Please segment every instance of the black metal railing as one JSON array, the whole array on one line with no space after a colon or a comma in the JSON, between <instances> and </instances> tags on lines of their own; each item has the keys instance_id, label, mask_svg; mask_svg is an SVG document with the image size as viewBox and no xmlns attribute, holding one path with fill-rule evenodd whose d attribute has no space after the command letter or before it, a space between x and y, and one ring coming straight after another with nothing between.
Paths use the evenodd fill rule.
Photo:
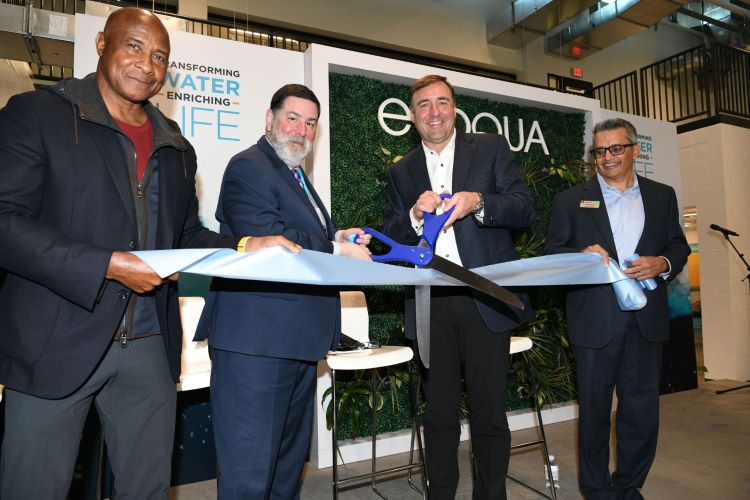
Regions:
<instances>
[{"instance_id":1,"label":"black metal railing","mask_svg":"<svg viewBox=\"0 0 750 500\"><path fill-rule=\"evenodd\" d=\"M714 86L721 91L715 93L715 105L718 113L742 117L750 117L750 52L726 46L716 45L713 54L712 67L714 74Z\"/></svg>"},{"instance_id":2,"label":"black metal railing","mask_svg":"<svg viewBox=\"0 0 750 500\"><path fill-rule=\"evenodd\" d=\"M652 118L674 122L708 117L714 114L710 103L711 87L710 70L712 57L707 47L699 46L685 51L642 68L639 73L643 115Z\"/></svg>"},{"instance_id":3,"label":"black metal railing","mask_svg":"<svg viewBox=\"0 0 750 500\"><path fill-rule=\"evenodd\" d=\"M85 2L81 0L34 0L32 5L36 8L74 15L77 12L83 12L83 5ZM29 0L0 0L0 3L23 6L29 4ZM77 11L77 4L81 4Z\"/></svg>"},{"instance_id":4,"label":"black metal railing","mask_svg":"<svg viewBox=\"0 0 750 500\"><path fill-rule=\"evenodd\" d=\"M594 97L600 100L602 106L608 109L636 115L640 115L640 103L638 89L637 73L634 71L623 76L600 85L594 88Z\"/></svg>"},{"instance_id":5,"label":"black metal railing","mask_svg":"<svg viewBox=\"0 0 750 500\"><path fill-rule=\"evenodd\" d=\"M285 49L294 51L303 52L308 48L309 43L294 38L285 33L265 29L252 25L220 20L202 21L185 18L187 32L247 43Z\"/></svg>"},{"instance_id":6,"label":"black metal railing","mask_svg":"<svg viewBox=\"0 0 750 500\"><path fill-rule=\"evenodd\" d=\"M594 94L604 108L672 122L683 125L703 119L730 117L750 123L750 52L718 44L711 44L690 49L642 68L637 73L633 72L595 87Z\"/></svg>"}]
</instances>

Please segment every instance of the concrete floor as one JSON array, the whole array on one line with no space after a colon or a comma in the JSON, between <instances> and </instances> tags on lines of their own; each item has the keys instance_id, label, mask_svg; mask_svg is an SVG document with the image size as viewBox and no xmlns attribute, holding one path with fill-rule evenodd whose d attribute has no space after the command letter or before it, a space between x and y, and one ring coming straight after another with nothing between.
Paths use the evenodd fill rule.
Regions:
<instances>
[{"instance_id":1,"label":"concrete floor","mask_svg":"<svg viewBox=\"0 0 750 500\"><path fill-rule=\"evenodd\" d=\"M642 493L647 499L719 500L750 499L750 388L719 395L714 394L716 389L738 386L737 381L702 381L699 389L661 396L661 421L659 442L656 459ZM550 452L555 455L560 469L559 499L582 499L577 487L576 472L576 420L545 426ZM528 448L511 456L510 474L530 483L537 488L544 489L544 472L541 453L535 448ZM303 479L301 495L302 500L331 499L330 469L317 470L308 462ZM215 498L215 480L172 488L170 500L203 500ZM418 499L419 495L411 490L402 475L379 482L381 489L389 498ZM471 499L471 484L468 457L468 444L463 442L459 452L461 475L457 499ZM379 499L367 486L345 489L338 496L342 499ZM541 498L536 494L508 481L508 497L512 499ZM339 475L345 476L369 470L369 461L347 465ZM406 462L406 454L378 460L378 464L385 467ZM513 442L534 438L532 430L513 432Z\"/></svg>"}]
</instances>

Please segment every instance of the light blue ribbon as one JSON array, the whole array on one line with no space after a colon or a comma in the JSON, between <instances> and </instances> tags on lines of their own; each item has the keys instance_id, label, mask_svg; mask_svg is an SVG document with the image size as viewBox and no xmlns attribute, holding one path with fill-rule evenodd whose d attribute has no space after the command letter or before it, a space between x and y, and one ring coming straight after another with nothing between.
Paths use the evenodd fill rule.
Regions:
<instances>
[{"instance_id":1,"label":"light blue ribbon","mask_svg":"<svg viewBox=\"0 0 750 500\"><path fill-rule=\"evenodd\" d=\"M281 247L274 247L251 253L240 253L230 249L185 249L132 252L150 266L162 278L177 272L185 272L216 277L320 285L406 285L465 286L465 284L430 269L405 267L348 258L320 252L305 250L295 254ZM477 273L502 286L586 285L612 283L621 310L638 310L646 305L646 296L636 280L628 278L611 258L609 266L604 266L599 254L573 253L523 259L472 269Z\"/></svg>"}]
</instances>

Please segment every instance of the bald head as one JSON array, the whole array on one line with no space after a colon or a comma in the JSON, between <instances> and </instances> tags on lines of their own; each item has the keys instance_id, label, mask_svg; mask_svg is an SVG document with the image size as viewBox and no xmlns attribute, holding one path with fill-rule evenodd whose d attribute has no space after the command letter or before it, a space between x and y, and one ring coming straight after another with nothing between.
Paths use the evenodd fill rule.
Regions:
<instances>
[{"instance_id":1,"label":"bald head","mask_svg":"<svg viewBox=\"0 0 750 500\"><path fill-rule=\"evenodd\" d=\"M164 26L156 15L148 11L135 8L123 8L112 13L107 20L103 31L97 35L96 47L99 58L97 70L97 82L103 98L111 114L119 118L117 107L126 107L138 110L143 103L158 93L161 88L168 65L170 46L168 34Z\"/></svg>"},{"instance_id":2,"label":"bald head","mask_svg":"<svg viewBox=\"0 0 750 500\"><path fill-rule=\"evenodd\" d=\"M169 39L167 31L160 19L155 14L150 11L133 7L119 9L115 11L108 17L104 27L103 32L105 38L110 34L125 27L137 24L144 26L148 26L156 32L160 33L166 40L169 46Z\"/></svg>"}]
</instances>

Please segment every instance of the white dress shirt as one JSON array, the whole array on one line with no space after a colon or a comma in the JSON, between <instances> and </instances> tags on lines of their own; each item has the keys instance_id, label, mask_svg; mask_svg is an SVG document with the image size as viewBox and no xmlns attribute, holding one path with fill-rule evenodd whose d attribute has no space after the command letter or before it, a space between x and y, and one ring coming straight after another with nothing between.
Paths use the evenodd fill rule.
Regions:
<instances>
[{"instance_id":1,"label":"white dress shirt","mask_svg":"<svg viewBox=\"0 0 750 500\"><path fill-rule=\"evenodd\" d=\"M453 192L452 182L456 137L455 128L449 142L442 151L438 153L427 147L423 141L422 145L426 159L426 163L432 191L440 194ZM436 242L434 252L438 255L457 264L462 265L458 250L454 229L451 227L446 230L442 231ZM424 220L417 220L414 216L412 209L409 213L413 227L418 235L422 234ZM436 213L443 213L439 207Z\"/></svg>"}]
</instances>

